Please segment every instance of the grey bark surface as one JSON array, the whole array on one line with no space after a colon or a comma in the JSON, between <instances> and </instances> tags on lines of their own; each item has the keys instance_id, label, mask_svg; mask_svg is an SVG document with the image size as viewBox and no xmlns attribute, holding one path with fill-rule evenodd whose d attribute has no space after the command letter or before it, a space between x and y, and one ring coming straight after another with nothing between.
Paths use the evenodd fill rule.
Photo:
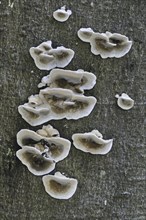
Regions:
<instances>
[{"instance_id":1,"label":"grey bark surface","mask_svg":"<svg viewBox=\"0 0 146 220\"><path fill-rule=\"evenodd\" d=\"M1 48L0 99L0 110L1 114L0 127L0 144L1 154L0 165L1 169L0 204L0 220L52 220L70 220L75 219L96 220L146 220L145 182L146 180L145 170L146 164L146 155L144 143L144 85L145 81L144 62L145 36L145 28L144 24L146 3L145 0L96 0L90 1L85 0L79 1L71 0L67 1L61 0L3 0L0 2L1 12L1 25L0 29L1 39ZM82 69L92 72L97 76L97 81L96 85L92 90L85 93L87 95L94 95L97 99L97 103L92 113L87 117L76 121L70 120L64 120L52 121L49 123L59 130L62 136L71 140L72 133L83 132L88 132L94 129L98 129L103 134L105 139L114 138L114 144L112 150L105 156L87 154L76 149L72 146L69 156L64 160L56 164L56 170L64 173L70 177L76 177L79 182L77 190L75 194L71 199L66 201L52 199L45 191L42 182L41 177L37 177L31 174L23 164L16 158L15 153L20 148L16 142L16 135L19 130L25 128L29 128L35 130L42 126L31 127L22 119L17 110L18 105L25 103L30 95L38 93L37 85L43 76L47 75L48 71L40 71L35 65L29 54L29 48L37 45L46 40L52 40L54 47L62 45L75 50L75 56L71 63L65 68L73 70ZM108 31L120 33L129 37L133 42L132 48L127 55L119 59L114 58L110 59L103 59L99 56L94 56L90 51L90 46L77 38L77 30L82 27L91 27L94 31L103 32ZM124 92L128 93L135 101L134 108L129 111L125 111L119 108L116 103L115 94ZM52 16L53 11L64 5L65 5L74 12L66 23L60 23L54 20Z\"/></svg>"}]
</instances>

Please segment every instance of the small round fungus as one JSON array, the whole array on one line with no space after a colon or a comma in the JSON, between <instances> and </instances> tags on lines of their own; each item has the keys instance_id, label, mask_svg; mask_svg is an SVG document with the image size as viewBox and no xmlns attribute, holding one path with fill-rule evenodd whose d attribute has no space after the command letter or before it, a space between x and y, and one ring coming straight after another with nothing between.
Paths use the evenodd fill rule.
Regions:
<instances>
[{"instance_id":1,"label":"small round fungus","mask_svg":"<svg viewBox=\"0 0 146 220\"><path fill-rule=\"evenodd\" d=\"M93 73L87 72L86 72L83 70L79 70L75 71L58 69L53 69L50 73L49 75L43 77L41 81L38 86L39 88L42 86L47 86L53 88L58 88L71 89L73 92L78 93L84 93L84 90L88 90L93 88L96 83L96 77Z\"/></svg>"},{"instance_id":2,"label":"small round fungus","mask_svg":"<svg viewBox=\"0 0 146 220\"><path fill-rule=\"evenodd\" d=\"M45 189L46 192L52 197L58 199L67 199L71 198L74 194L77 188L78 181L77 180L73 178L69 178L63 175L59 172L56 172L54 176L50 175L43 176L42 179Z\"/></svg>"},{"instance_id":3,"label":"small round fungus","mask_svg":"<svg viewBox=\"0 0 146 220\"><path fill-rule=\"evenodd\" d=\"M102 134L97 130L93 130L93 131L86 133L81 133L73 134L72 139L73 139L73 143L76 148L84 152L90 153L93 154L99 154L103 155L108 153L111 149L113 144L113 139L107 140L105 140L102 138Z\"/></svg>"},{"instance_id":4,"label":"small round fungus","mask_svg":"<svg viewBox=\"0 0 146 220\"><path fill-rule=\"evenodd\" d=\"M69 16L73 13L72 12L71 10L66 10L66 6L64 6L62 7L54 12L53 11L53 15L54 19L60 22L64 22L68 20Z\"/></svg>"},{"instance_id":5,"label":"small round fungus","mask_svg":"<svg viewBox=\"0 0 146 220\"><path fill-rule=\"evenodd\" d=\"M55 166L55 162L52 159L44 157L40 151L33 147L27 146L23 146L23 148L17 151L16 154L16 155L23 164L27 166L28 170L35 175L39 176L40 175L44 175L49 173L54 170Z\"/></svg>"},{"instance_id":6,"label":"small round fungus","mask_svg":"<svg viewBox=\"0 0 146 220\"><path fill-rule=\"evenodd\" d=\"M117 102L118 106L124 110L128 110L132 108L134 105L134 100L129 97L126 93L123 93L120 95L117 94L115 97L117 98Z\"/></svg>"},{"instance_id":7,"label":"small round fungus","mask_svg":"<svg viewBox=\"0 0 146 220\"><path fill-rule=\"evenodd\" d=\"M92 35L94 32L91 28L80 28L77 33L78 37L83 41L86 42L90 42L90 39Z\"/></svg>"}]
</instances>

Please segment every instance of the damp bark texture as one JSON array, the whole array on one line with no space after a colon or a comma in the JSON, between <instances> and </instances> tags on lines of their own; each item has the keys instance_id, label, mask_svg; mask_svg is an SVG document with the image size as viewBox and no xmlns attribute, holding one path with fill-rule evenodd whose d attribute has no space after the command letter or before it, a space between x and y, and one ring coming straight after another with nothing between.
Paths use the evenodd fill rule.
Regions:
<instances>
[{"instance_id":1,"label":"damp bark texture","mask_svg":"<svg viewBox=\"0 0 146 220\"><path fill-rule=\"evenodd\" d=\"M145 199L146 194L145 187L146 175L145 177L146 155L144 141L144 66L145 30L144 23L146 12L146 4L145 0L114 0L93 0L69 1L59 0L3 0L0 1L1 13L1 25L0 29L1 41L1 49L0 98L1 96L0 107L1 116L0 125L0 136L1 158L0 162L1 172L1 187L0 185L1 197L0 202L1 220L42 220L46 219L63 220L81 219L88 220L144 220L146 215L145 210ZM17 110L18 106L26 102L28 96L38 93L37 85L43 76L47 75L49 71L42 71L35 67L34 62L29 53L29 48L33 46L37 46L42 42L48 40L53 40L53 48L62 45L75 51L75 56L71 63L65 68L73 70L82 69L92 72L97 76L97 81L96 85L92 90L85 92L85 95L91 95L97 97L97 104L93 111L88 117L77 120L66 120L52 121L49 123L59 130L62 137L70 139L73 133L89 132L94 129L98 129L104 136L104 140L114 138L114 142L112 150L106 155L91 155L78 150L72 146L69 156L64 160L57 164L56 170L64 173L70 177L77 178L79 182L77 190L74 196L68 201L56 200L47 195L43 186L41 178L33 175L26 168L15 156L17 150L21 148L16 144L16 134L20 129L29 128L35 130L22 119ZM116 32L128 36L133 42L132 48L128 54L121 58L103 59L99 56L93 55L90 51L90 45L81 41L77 36L77 31L82 27L91 27L94 31L101 32L109 31L113 33ZM135 105L131 110L125 111L119 108L116 103L115 94L126 93L135 100ZM66 23L60 23L53 19L52 15L54 11L64 5L67 5L67 8L72 10L72 14Z\"/></svg>"}]
</instances>

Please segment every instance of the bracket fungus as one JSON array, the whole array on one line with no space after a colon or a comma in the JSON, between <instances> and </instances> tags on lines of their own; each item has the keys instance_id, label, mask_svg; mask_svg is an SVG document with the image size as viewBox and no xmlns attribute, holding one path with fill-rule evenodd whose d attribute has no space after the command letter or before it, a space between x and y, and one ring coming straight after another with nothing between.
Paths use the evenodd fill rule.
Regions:
<instances>
[{"instance_id":1,"label":"bracket fungus","mask_svg":"<svg viewBox=\"0 0 146 220\"><path fill-rule=\"evenodd\" d=\"M62 7L54 12L53 11L53 15L54 19L60 22L64 22L68 20L69 16L73 13L72 12L71 10L66 10L66 6L64 6Z\"/></svg>"},{"instance_id":2,"label":"bracket fungus","mask_svg":"<svg viewBox=\"0 0 146 220\"><path fill-rule=\"evenodd\" d=\"M31 47L29 51L31 56L34 60L36 66L41 70L48 70L52 69L56 67L64 67L68 65L70 63L74 56L74 51L68 48L66 48L62 46L58 47L54 49L52 47L52 41L48 41L41 43L39 46L35 47Z\"/></svg>"},{"instance_id":3,"label":"bracket fungus","mask_svg":"<svg viewBox=\"0 0 146 220\"><path fill-rule=\"evenodd\" d=\"M45 158L49 158L56 162L60 161L67 157L69 153L71 145L71 143L69 140L59 137L45 137L41 135L40 135L36 132L26 129L21 129L17 134L17 142L23 149L25 146L29 146L34 148L40 151L40 152L44 157ZM56 130L55 128L54 130Z\"/></svg>"},{"instance_id":4,"label":"bracket fungus","mask_svg":"<svg viewBox=\"0 0 146 220\"><path fill-rule=\"evenodd\" d=\"M90 40L90 39L92 35L94 32L91 28L80 28L77 33L78 37L84 42L88 42L89 44Z\"/></svg>"},{"instance_id":5,"label":"bracket fungus","mask_svg":"<svg viewBox=\"0 0 146 220\"><path fill-rule=\"evenodd\" d=\"M31 56L34 60L35 64L39 69L44 70L48 70L52 69L56 67L56 64L55 59L53 55L50 55L48 54L49 52L52 48L52 41L47 41L42 43L38 46L36 47L31 47L29 51Z\"/></svg>"},{"instance_id":6,"label":"bracket fungus","mask_svg":"<svg viewBox=\"0 0 146 220\"><path fill-rule=\"evenodd\" d=\"M45 123L50 116L50 111L49 107L44 105L37 107L33 108L35 107L28 106L30 105L27 103L23 104L25 105L21 105L18 107L18 111L21 115L24 120L28 123L33 126L35 126Z\"/></svg>"},{"instance_id":7,"label":"bracket fungus","mask_svg":"<svg viewBox=\"0 0 146 220\"><path fill-rule=\"evenodd\" d=\"M68 89L54 88L46 88L42 90L40 90L39 96L42 101L42 105L36 106L30 106L30 103L26 103L23 105L18 106L18 110L24 120L28 122L30 125L35 126L42 124L51 120L57 120L65 118L69 120L69 119L73 119L76 120L80 118L82 118L89 115L93 109L97 101L95 97L89 96L87 97L81 94L82 95L77 95L72 91Z\"/></svg>"},{"instance_id":8,"label":"bracket fungus","mask_svg":"<svg viewBox=\"0 0 146 220\"><path fill-rule=\"evenodd\" d=\"M132 42L124 35L123 35L116 33L112 33L107 31L106 33L101 33L95 32L90 28L82 28L77 32L78 36L82 41L90 43L91 47L91 52L95 55L99 55L103 58L110 58L114 57L118 58L122 57L129 52L130 48L131 50Z\"/></svg>"},{"instance_id":9,"label":"bracket fungus","mask_svg":"<svg viewBox=\"0 0 146 220\"><path fill-rule=\"evenodd\" d=\"M69 89L53 88L45 88L47 89L40 90L40 96L44 103L49 105L49 107L51 110L50 118L46 118L47 122L49 120L55 119L56 120L65 118L69 120L69 119L73 119L77 120L78 119L89 115L93 109L96 103L96 98L91 96L85 97L87 96L81 95L77 95L70 90Z\"/></svg>"},{"instance_id":10,"label":"bracket fungus","mask_svg":"<svg viewBox=\"0 0 146 220\"><path fill-rule=\"evenodd\" d=\"M93 131L86 133L81 133L73 134L72 139L73 139L73 143L76 148L84 152L85 152L93 154L98 154L102 155L106 154L111 150L113 142L113 139L105 140L102 138L102 134L97 130L93 130Z\"/></svg>"},{"instance_id":11,"label":"bracket fungus","mask_svg":"<svg viewBox=\"0 0 146 220\"><path fill-rule=\"evenodd\" d=\"M71 89L73 92L78 93L84 93L84 90L88 90L93 88L96 83L96 77L93 73L84 71L85 70L79 70L75 71L58 69L53 69L50 73L50 74L42 78L41 82L42 83L38 84L39 89L41 87L47 86L51 88L58 88Z\"/></svg>"},{"instance_id":12,"label":"bracket fungus","mask_svg":"<svg viewBox=\"0 0 146 220\"><path fill-rule=\"evenodd\" d=\"M45 189L46 192L52 197L58 199L67 199L71 198L74 194L77 188L78 181L77 180L73 178L69 178L63 175L59 172L56 172L54 176L50 175L43 176L42 179Z\"/></svg>"},{"instance_id":13,"label":"bracket fungus","mask_svg":"<svg viewBox=\"0 0 146 220\"><path fill-rule=\"evenodd\" d=\"M129 97L126 93L122 93L121 95L116 94L115 98L116 97L117 98L117 102L118 106L124 110L128 110L132 108L134 105L134 100Z\"/></svg>"},{"instance_id":14,"label":"bracket fungus","mask_svg":"<svg viewBox=\"0 0 146 220\"><path fill-rule=\"evenodd\" d=\"M55 163L52 159L44 157L41 152L37 149L33 147L27 146L23 146L23 148L17 151L16 154L16 155L23 164L27 166L28 170L35 175L39 176L40 175L44 175L49 173L55 169Z\"/></svg>"}]
</instances>

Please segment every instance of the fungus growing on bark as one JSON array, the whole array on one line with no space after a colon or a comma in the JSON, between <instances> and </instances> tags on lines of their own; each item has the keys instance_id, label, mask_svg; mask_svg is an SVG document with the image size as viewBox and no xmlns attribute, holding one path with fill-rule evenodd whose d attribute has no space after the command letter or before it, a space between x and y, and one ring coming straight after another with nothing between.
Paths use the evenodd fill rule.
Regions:
<instances>
[{"instance_id":1,"label":"fungus growing on bark","mask_svg":"<svg viewBox=\"0 0 146 220\"><path fill-rule=\"evenodd\" d=\"M73 178L69 178L63 175L59 172L56 172L54 176L50 175L43 176L42 179L45 189L46 192L52 197L58 199L67 199L71 198L74 194L77 188L78 181L77 180Z\"/></svg>"},{"instance_id":2,"label":"fungus growing on bark","mask_svg":"<svg viewBox=\"0 0 146 220\"><path fill-rule=\"evenodd\" d=\"M81 133L73 134L72 139L73 139L73 143L76 148L84 152L90 153L93 154L99 154L103 155L108 153L111 150L113 142L113 139L108 140L104 140L102 137L102 134L97 130L93 130L93 131L86 133Z\"/></svg>"},{"instance_id":3,"label":"fungus growing on bark","mask_svg":"<svg viewBox=\"0 0 146 220\"><path fill-rule=\"evenodd\" d=\"M84 42L88 42L89 44L90 40L90 39L92 35L94 32L91 28L80 28L77 33L78 37Z\"/></svg>"},{"instance_id":4,"label":"fungus growing on bark","mask_svg":"<svg viewBox=\"0 0 146 220\"><path fill-rule=\"evenodd\" d=\"M52 41L48 41L41 43L39 46L35 47L31 47L29 51L31 56L34 60L35 64L39 69L44 70L48 70L52 69L56 67L56 64L54 56L48 54L49 52L52 48Z\"/></svg>"},{"instance_id":5,"label":"fungus growing on bark","mask_svg":"<svg viewBox=\"0 0 146 220\"><path fill-rule=\"evenodd\" d=\"M51 109L52 114L50 115L50 119L47 120L56 119L54 120L66 118L67 119L78 119L89 115L93 109L96 103L96 98L91 96L85 97L87 96L82 95L78 95L74 94L71 90L58 88L45 88L47 89L40 90L40 96L43 101L46 105L48 104L50 109Z\"/></svg>"},{"instance_id":6,"label":"fungus growing on bark","mask_svg":"<svg viewBox=\"0 0 146 220\"><path fill-rule=\"evenodd\" d=\"M17 141L18 145L22 147L25 146L33 146L37 143L42 139L42 136L31 130L27 129L21 129L17 134ZM44 150L43 148L42 151Z\"/></svg>"},{"instance_id":7,"label":"fungus growing on bark","mask_svg":"<svg viewBox=\"0 0 146 220\"><path fill-rule=\"evenodd\" d=\"M29 51L32 58L33 58L36 65L39 69L44 70L48 70L52 69L56 67L64 67L70 63L74 56L74 51L68 48L66 48L62 46L58 47L54 49L51 47L52 43L51 41L47 41L40 44L39 46L35 47L31 47Z\"/></svg>"},{"instance_id":8,"label":"fungus growing on bark","mask_svg":"<svg viewBox=\"0 0 146 220\"><path fill-rule=\"evenodd\" d=\"M72 91L68 89L54 88L45 88L47 89L40 90L39 96L42 101L43 105L33 107L28 104L30 103L26 103L23 105L18 106L18 110L24 120L28 122L30 125L34 126L39 125L51 120L56 120L65 118L69 120L69 119L73 119L77 120L78 119L89 115L93 109L96 103L96 98L91 96L77 95Z\"/></svg>"},{"instance_id":9,"label":"fungus growing on bark","mask_svg":"<svg viewBox=\"0 0 146 220\"><path fill-rule=\"evenodd\" d=\"M78 32L78 36L82 41L90 43L91 47L91 52L95 55L99 55L103 58L110 58L114 57L118 58L122 57L129 52L130 48L131 50L132 42L124 35L123 35L116 33L112 33L107 31L106 33L98 33L94 32L91 28L81 28Z\"/></svg>"},{"instance_id":10,"label":"fungus growing on bark","mask_svg":"<svg viewBox=\"0 0 146 220\"><path fill-rule=\"evenodd\" d=\"M42 87L47 86L51 88L58 88L71 89L73 92L78 93L84 93L84 90L88 90L93 88L96 83L96 77L93 73L87 72L83 70L79 70L75 71L58 69L53 69L50 73L50 74L42 78L41 82L38 86L39 88Z\"/></svg>"},{"instance_id":11,"label":"fungus growing on bark","mask_svg":"<svg viewBox=\"0 0 146 220\"><path fill-rule=\"evenodd\" d=\"M113 49L114 53L114 57L118 58L122 57L126 54L128 53L131 48L132 45L132 41L129 41L128 37L127 37L124 35L123 35L116 33L111 34L110 32L111 35L109 37L109 42L115 44L115 45ZM106 34L109 35L109 32Z\"/></svg>"},{"instance_id":12,"label":"fungus growing on bark","mask_svg":"<svg viewBox=\"0 0 146 220\"><path fill-rule=\"evenodd\" d=\"M55 161L56 162L60 161L67 157L69 153L71 144L69 140L59 137L46 137L42 136L35 132L27 129L21 129L17 134L17 142L22 148L26 146L34 147L35 148L41 152L44 157L49 158ZM51 130L54 134L54 130L57 130L52 128ZM50 128L46 128L49 129L49 133L50 132ZM44 126L47 127L49 126Z\"/></svg>"},{"instance_id":13,"label":"fungus growing on bark","mask_svg":"<svg viewBox=\"0 0 146 220\"><path fill-rule=\"evenodd\" d=\"M117 102L118 106L124 110L128 110L132 108L134 105L134 100L129 97L126 93L123 93L120 95L117 94L115 97L117 98Z\"/></svg>"},{"instance_id":14,"label":"fungus growing on bark","mask_svg":"<svg viewBox=\"0 0 146 220\"><path fill-rule=\"evenodd\" d=\"M66 6L64 6L62 7L54 12L53 11L53 15L54 19L60 22L64 22L68 20L69 16L73 13L72 12L71 10L66 10Z\"/></svg>"},{"instance_id":15,"label":"fungus growing on bark","mask_svg":"<svg viewBox=\"0 0 146 220\"><path fill-rule=\"evenodd\" d=\"M49 173L54 170L55 166L55 162L52 159L44 157L40 151L33 147L27 146L23 146L23 148L17 151L16 154L16 155L23 164L27 166L28 170L35 175L39 176L40 175L44 175Z\"/></svg>"},{"instance_id":16,"label":"fungus growing on bark","mask_svg":"<svg viewBox=\"0 0 146 220\"><path fill-rule=\"evenodd\" d=\"M51 113L50 114L50 110L49 107L44 105L40 106L34 108L29 105L29 103L25 103L24 105L20 105L18 108L18 111L21 115L24 120L28 123L33 126L36 126L44 123L48 120L46 119L49 118Z\"/></svg>"},{"instance_id":17,"label":"fungus growing on bark","mask_svg":"<svg viewBox=\"0 0 146 220\"><path fill-rule=\"evenodd\" d=\"M114 57L113 51L113 47L117 45L116 44L109 42L108 39L107 35L102 33L93 33L90 39L91 51L94 55L99 55L103 58L112 57Z\"/></svg>"}]
</instances>

